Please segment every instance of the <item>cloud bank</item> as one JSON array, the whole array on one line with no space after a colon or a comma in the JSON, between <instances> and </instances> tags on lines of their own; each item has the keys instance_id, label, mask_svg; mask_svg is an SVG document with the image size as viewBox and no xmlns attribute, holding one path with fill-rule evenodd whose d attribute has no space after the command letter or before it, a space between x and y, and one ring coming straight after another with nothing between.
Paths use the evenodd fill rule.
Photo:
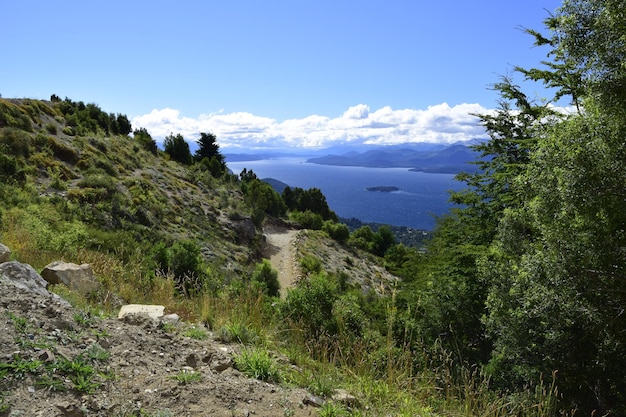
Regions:
<instances>
[{"instance_id":1,"label":"cloud bank","mask_svg":"<svg viewBox=\"0 0 626 417\"><path fill-rule=\"evenodd\" d=\"M490 112L479 104L461 104L450 107L447 103L430 106L426 110L405 109L395 110L388 106L372 111L365 103L348 108L341 116L333 118L316 115L281 121L244 112L203 114L195 118L182 116L178 110L166 108L135 117L132 121L134 128L145 127L158 142L171 133L180 134L188 140L196 140L200 132L210 132L215 134L222 149L230 152L293 149L317 149L338 145L389 145L412 142L447 143L466 141L485 136L485 132L473 114Z\"/></svg>"}]
</instances>

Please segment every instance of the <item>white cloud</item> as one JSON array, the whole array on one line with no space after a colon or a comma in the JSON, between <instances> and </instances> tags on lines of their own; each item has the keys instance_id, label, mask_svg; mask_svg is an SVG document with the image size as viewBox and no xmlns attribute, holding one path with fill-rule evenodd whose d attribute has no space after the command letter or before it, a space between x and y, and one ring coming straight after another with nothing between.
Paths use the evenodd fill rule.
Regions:
<instances>
[{"instance_id":1,"label":"white cloud","mask_svg":"<svg viewBox=\"0 0 626 417\"><path fill-rule=\"evenodd\" d=\"M372 111L367 105L361 104L349 108L340 117L330 118L325 116L313 115L299 119L292 119L281 121L244 112L203 114L195 118L181 116L178 110L167 108L151 112L134 118L132 122L135 128L145 127L158 142L171 133L179 133L189 140L194 140L199 136L199 132L210 132L216 135L221 146L225 151L271 148L321 148L344 143L385 145L412 142L454 143L485 136L484 130L478 123L478 119L471 114L490 112L478 104L462 104L453 106L443 103L431 106L424 110L408 109L395 110L388 106Z\"/></svg>"}]
</instances>

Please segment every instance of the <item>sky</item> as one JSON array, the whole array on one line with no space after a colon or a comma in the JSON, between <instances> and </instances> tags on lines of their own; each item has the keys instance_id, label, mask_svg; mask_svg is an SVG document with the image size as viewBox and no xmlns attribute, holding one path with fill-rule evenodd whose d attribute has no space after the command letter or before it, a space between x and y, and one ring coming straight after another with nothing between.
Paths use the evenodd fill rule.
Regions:
<instances>
[{"instance_id":1,"label":"sky","mask_svg":"<svg viewBox=\"0 0 626 417\"><path fill-rule=\"evenodd\" d=\"M369 144L384 145L411 142L455 143L485 135L472 113L485 113L497 107L498 94L489 88L504 75L513 75L513 66L537 67L549 51L533 46L533 39L520 28L544 29L543 22L562 2L554 0L382 0L266 0L88 1L0 0L0 94L5 98L24 97L47 100L52 94L99 105L104 111L128 115L135 128L144 127L159 141L172 132L193 141L203 132L215 133L222 150L244 152L251 150L299 148L315 149L344 144ZM539 86L525 85L527 95L545 95Z\"/></svg>"}]
</instances>

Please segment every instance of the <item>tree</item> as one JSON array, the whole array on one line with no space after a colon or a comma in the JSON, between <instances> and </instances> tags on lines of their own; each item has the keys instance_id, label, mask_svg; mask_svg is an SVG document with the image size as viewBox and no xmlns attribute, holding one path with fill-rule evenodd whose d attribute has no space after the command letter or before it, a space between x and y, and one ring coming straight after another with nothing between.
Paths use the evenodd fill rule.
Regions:
<instances>
[{"instance_id":1,"label":"tree","mask_svg":"<svg viewBox=\"0 0 626 417\"><path fill-rule=\"evenodd\" d=\"M207 159L215 158L220 164L225 165L224 158L219 149L216 136L211 133L200 133L200 138L196 142L199 146L194 155L194 160L199 161L205 158L209 158Z\"/></svg>"},{"instance_id":2,"label":"tree","mask_svg":"<svg viewBox=\"0 0 626 417\"><path fill-rule=\"evenodd\" d=\"M576 408L583 414L626 414L626 396L620 388L626 384L626 322L623 318L623 307L626 303L626 235L626 215L622 207L625 199L626 169L623 162L626 158L626 125L624 117L626 113L626 69L623 64L626 53L624 1L569 0L546 23L554 36L546 38L533 31L538 43L550 46L548 70L522 70L527 77L557 88L557 96L569 94L578 107L578 112L540 131L526 168L513 180L513 189L523 197L518 205L504 208L490 252L479 260L481 278L490 283L484 323L494 346L489 368L495 381L509 388L522 386L553 371L558 370L557 384L564 397L564 407Z\"/></svg>"},{"instance_id":3,"label":"tree","mask_svg":"<svg viewBox=\"0 0 626 417\"><path fill-rule=\"evenodd\" d=\"M156 143L149 133L146 128L140 128L133 131L133 136L136 141L139 142L142 147L149 152L157 156L158 149Z\"/></svg>"},{"instance_id":4,"label":"tree","mask_svg":"<svg viewBox=\"0 0 626 417\"><path fill-rule=\"evenodd\" d=\"M192 157L188 143L185 140L182 135L179 134L175 135L172 133L164 139L164 151L169 155L172 160L179 162L186 165L191 165L192 161Z\"/></svg>"}]
</instances>

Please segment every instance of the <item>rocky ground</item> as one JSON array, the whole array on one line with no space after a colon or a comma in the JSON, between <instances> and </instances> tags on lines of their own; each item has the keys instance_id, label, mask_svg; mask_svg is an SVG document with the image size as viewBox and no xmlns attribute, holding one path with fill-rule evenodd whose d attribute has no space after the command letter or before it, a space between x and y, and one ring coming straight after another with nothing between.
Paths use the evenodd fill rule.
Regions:
<instances>
[{"instance_id":1,"label":"rocky ground","mask_svg":"<svg viewBox=\"0 0 626 417\"><path fill-rule=\"evenodd\" d=\"M180 329L183 323L165 325L146 316L135 315L122 321L116 318L102 319L87 316L56 296L17 287L9 280L0 277L0 416L24 416L66 417L99 416L311 416L319 413L310 403L311 398L304 390L287 388L246 377L233 366L233 358L240 346L220 343L209 332L206 341L184 336Z\"/></svg>"}]
</instances>

